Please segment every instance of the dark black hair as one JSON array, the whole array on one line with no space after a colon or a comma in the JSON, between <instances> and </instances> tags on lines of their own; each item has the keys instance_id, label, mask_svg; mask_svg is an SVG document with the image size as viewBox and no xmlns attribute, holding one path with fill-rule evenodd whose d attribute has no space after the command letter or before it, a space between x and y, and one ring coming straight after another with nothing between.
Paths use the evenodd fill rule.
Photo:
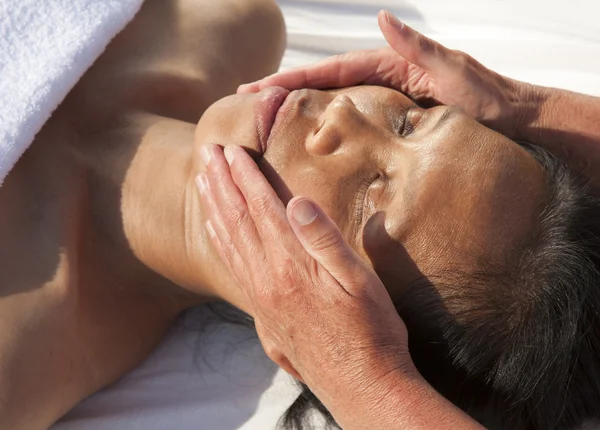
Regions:
<instances>
[{"instance_id":1,"label":"dark black hair","mask_svg":"<svg viewBox=\"0 0 600 430\"><path fill-rule=\"evenodd\" d=\"M600 256L600 205L588 183L569 169L565 162L538 147L522 144L547 172L547 199L534 229L521 245L512 250L501 265L488 263L483 259L478 273L467 273L451 270L421 279L413 284L396 308L408 327L410 352L416 366L433 387L448 399L490 429L554 429L573 428L589 418L600 417ZM280 421L280 427L292 430L309 429L310 411L318 410L332 427L336 427L335 421L317 398L303 385L302 392Z\"/></svg>"}]
</instances>

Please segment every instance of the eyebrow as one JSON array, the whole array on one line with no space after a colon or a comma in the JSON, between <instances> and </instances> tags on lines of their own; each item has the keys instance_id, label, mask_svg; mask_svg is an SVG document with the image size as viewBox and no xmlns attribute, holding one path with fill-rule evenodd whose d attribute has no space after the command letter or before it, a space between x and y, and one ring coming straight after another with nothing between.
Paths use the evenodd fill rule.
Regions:
<instances>
[{"instance_id":1,"label":"eyebrow","mask_svg":"<svg viewBox=\"0 0 600 430\"><path fill-rule=\"evenodd\" d=\"M433 132L438 130L457 112L456 109L447 109L441 116L436 123L432 128L430 132Z\"/></svg>"}]
</instances>

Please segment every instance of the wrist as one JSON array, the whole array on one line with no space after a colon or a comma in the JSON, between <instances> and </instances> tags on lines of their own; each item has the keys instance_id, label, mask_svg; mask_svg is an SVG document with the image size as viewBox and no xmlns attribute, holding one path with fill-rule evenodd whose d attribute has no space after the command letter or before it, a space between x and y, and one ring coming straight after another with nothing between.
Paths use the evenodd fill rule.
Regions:
<instances>
[{"instance_id":1,"label":"wrist","mask_svg":"<svg viewBox=\"0 0 600 430\"><path fill-rule=\"evenodd\" d=\"M369 428L374 429L402 428L402 426L393 424L402 422L404 417L410 415L411 408L423 401L423 394L432 389L418 371L410 359L409 365L402 359L402 365L396 368L384 370L378 365L367 365L372 371L366 372L351 382L345 384L345 390L335 390L341 396L334 398L330 398L331 402L324 402L340 426L346 430Z\"/></svg>"},{"instance_id":2,"label":"wrist","mask_svg":"<svg viewBox=\"0 0 600 430\"><path fill-rule=\"evenodd\" d=\"M534 143L539 140L539 132L547 121L548 112L551 111L551 93L549 89L544 87L518 81L513 81L514 95L512 113L512 134L508 136L514 140Z\"/></svg>"},{"instance_id":3,"label":"wrist","mask_svg":"<svg viewBox=\"0 0 600 430\"><path fill-rule=\"evenodd\" d=\"M404 366L386 374L381 374L379 379L364 382L359 385L355 384L347 387L349 391L355 391L353 396L344 398L345 402L337 402L335 409L329 408L338 424L345 430L357 430L366 428L377 430L404 428L430 430L452 428L459 428L467 430L482 430L482 426L436 391L420 374L411 362L411 366Z\"/></svg>"}]
</instances>

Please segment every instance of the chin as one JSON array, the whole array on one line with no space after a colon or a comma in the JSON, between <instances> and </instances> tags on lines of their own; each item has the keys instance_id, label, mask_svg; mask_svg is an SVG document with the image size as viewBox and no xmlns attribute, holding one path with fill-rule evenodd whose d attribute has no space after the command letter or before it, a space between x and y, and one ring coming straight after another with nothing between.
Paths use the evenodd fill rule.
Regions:
<instances>
[{"instance_id":1,"label":"chin","mask_svg":"<svg viewBox=\"0 0 600 430\"><path fill-rule=\"evenodd\" d=\"M236 145L245 147L253 157L259 157L262 152L256 129L253 108L255 94L229 95L217 101L207 108L196 126L194 147L209 144L216 144L222 146Z\"/></svg>"}]
</instances>

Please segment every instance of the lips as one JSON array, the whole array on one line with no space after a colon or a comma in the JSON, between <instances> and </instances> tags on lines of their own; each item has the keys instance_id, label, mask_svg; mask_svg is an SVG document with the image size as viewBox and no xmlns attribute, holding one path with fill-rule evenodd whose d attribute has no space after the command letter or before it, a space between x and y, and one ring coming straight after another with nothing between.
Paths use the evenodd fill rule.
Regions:
<instances>
[{"instance_id":1,"label":"lips","mask_svg":"<svg viewBox=\"0 0 600 430\"><path fill-rule=\"evenodd\" d=\"M255 107L255 116L257 127L258 136L263 154L267 151L267 143L277 116L278 111L289 94L289 90L279 87L271 87L264 90L259 94L260 98Z\"/></svg>"}]
</instances>

